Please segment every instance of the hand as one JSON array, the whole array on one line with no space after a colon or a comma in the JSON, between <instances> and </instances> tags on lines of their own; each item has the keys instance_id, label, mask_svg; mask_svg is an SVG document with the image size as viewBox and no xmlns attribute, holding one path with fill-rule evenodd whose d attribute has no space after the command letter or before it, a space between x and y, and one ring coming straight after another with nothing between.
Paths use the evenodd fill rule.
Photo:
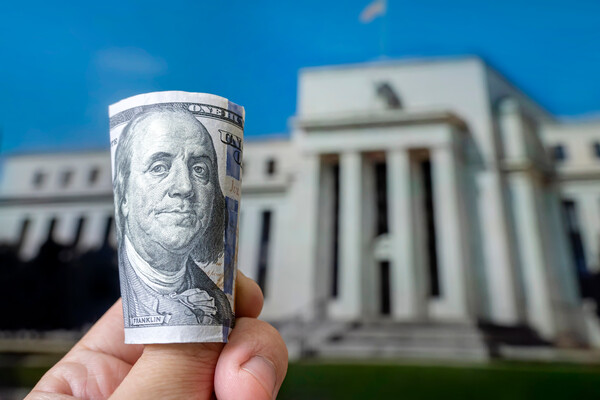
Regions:
<instances>
[{"instance_id":1,"label":"hand","mask_svg":"<svg viewBox=\"0 0 600 400\"><path fill-rule=\"evenodd\" d=\"M63 358L44 375L26 399L71 399L75 398L98 399L213 399L215 395L219 400L268 399L275 398L287 371L287 350L279 333L269 324L256 319L262 309L263 299L261 291L256 283L238 272L236 284L236 326L231 332L228 344L214 343L132 345L124 344L122 305L120 299Z\"/></svg>"}]
</instances>

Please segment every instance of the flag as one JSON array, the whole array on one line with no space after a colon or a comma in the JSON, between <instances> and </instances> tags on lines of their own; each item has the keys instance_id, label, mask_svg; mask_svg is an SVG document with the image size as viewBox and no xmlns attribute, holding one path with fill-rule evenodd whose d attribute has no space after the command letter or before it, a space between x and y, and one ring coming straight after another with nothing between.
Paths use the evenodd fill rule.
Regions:
<instances>
[{"instance_id":1,"label":"flag","mask_svg":"<svg viewBox=\"0 0 600 400\"><path fill-rule=\"evenodd\" d=\"M363 9L358 19L363 23L369 23L375 19L376 17L384 15L386 11L386 0L374 0Z\"/></svg>"}]
</instances>

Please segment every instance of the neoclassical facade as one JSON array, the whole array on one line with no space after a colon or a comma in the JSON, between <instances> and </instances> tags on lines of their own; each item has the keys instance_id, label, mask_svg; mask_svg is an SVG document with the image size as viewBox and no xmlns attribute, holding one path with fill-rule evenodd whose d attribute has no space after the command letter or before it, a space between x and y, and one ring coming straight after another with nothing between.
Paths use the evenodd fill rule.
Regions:
<instances>
[{"instance_id":1,"label":"neoclassical facade","mask_svg":"<svg viewBox=\"0 0 600 400\"><path fill-rule=\"evenodd\" d=\"M582 305L577 273L582 267L593 273L599 271L600 217L600 143L600 122L562 124L477 57L388 62L304 69L299 74L297 114L291 118L292 134L247 139L244 146L243 192L240 228L239 267L259 282L265 293L264 318L274 321L301 320L325 324L388 321L401 323L473 325L480 322L497 326L528 326L547 342L592 344L596 321ZM12 156L5 159L0 202L0 235L3 240L19 241L23 257L31 257L52 226L58 236L88 246L113 238L110 229L112 209L108 150L100 152Z\"/></svg>"}]
</instances>

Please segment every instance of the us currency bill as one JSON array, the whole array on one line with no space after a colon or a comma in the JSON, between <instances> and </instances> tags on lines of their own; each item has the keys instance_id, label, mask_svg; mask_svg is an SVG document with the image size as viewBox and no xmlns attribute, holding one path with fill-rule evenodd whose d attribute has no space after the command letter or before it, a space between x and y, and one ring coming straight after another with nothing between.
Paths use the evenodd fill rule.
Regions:
<instances>
[{"instance_id":1,"label":"us currency bill","mask_svg":"<svg viewBox=\"0 0 600 400\"><path fill-rule=\"evenodd\" d=\"M226 342L234 321L234 294L237 258L238 216L240 201L241 171L245 109L221 97L209 94L170 91L143 94L125 99L109 107L112 169L120 280L123 306L126 343Z\"/></svg>"}]
</instances>

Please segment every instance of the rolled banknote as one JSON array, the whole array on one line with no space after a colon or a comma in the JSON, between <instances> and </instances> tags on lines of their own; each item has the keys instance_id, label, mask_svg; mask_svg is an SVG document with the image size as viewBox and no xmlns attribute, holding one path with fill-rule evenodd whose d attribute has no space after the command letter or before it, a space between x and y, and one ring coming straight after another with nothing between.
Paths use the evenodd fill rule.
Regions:
<instances>
[{"instance_id":1,"label":"rolled banknote","mask_svg":"<svg viewBox=\"0 0 600 400\"><path fill-rule=\"evenodd\" d=\"M234 294L237 258L238 214L240 202L241 166L243 146L244 108L221 97L209 94L169 91L143 94L125 99L109 107L112 168L120 279L126 343L226 342L234 321Z\"/></svg>"}]
</instances>

